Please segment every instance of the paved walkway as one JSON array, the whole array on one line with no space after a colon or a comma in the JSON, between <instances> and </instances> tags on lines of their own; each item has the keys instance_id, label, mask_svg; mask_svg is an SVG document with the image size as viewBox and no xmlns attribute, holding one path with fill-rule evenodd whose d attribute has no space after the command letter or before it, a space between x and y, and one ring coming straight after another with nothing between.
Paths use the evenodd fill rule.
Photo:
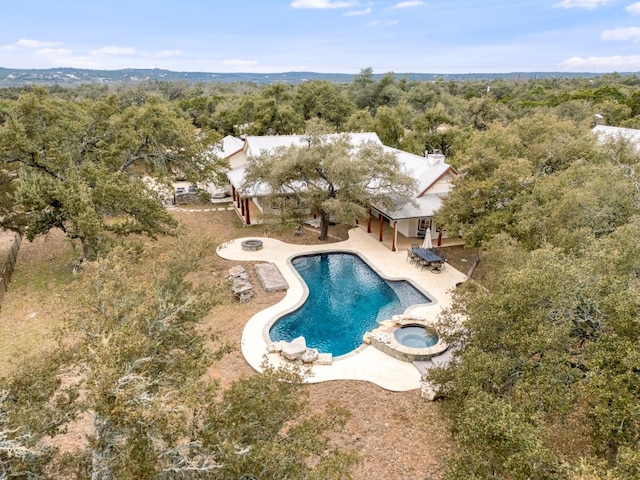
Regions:
<instances>
[{"instance_id":1,"label":"paved walkway","mask_svg":"<svg viewBox=\"0 0 640 480\"><path fill-rule=\"evenodd\" d=\"M294 310L304 302L307 294L306 287L288 261L299 254L332 251L343 251L357 253L364 259L381 275L391 280L408 279L421 288L433 301L431 305L409 308L410 313L431 319L450 303L450 291L457 283L465 280L466 276L449 265L438 274L416 268L406 261L406 252L392 252L373 238L360 226L349 232L349 239L343 242L321 245L292 245L267 237L250 237L262 239L263 249L256 251L244 251L240 243L248 238L240 238L218 246L217 254L228 260L259 262L271 262L276 264L289 286L285 297L278 303L254 315L247 323L243 332L241 346L244 357L254 369L261 371L261 365L266 356L271 364L280 365L284 363L279 354L267 354L268 330L273 321L285 312ZM331 366L314 365L311 369L313 375L307 381L316 382L345 379L370 381L388 390L402 391L420 388L421 374L413 364L395 359L370 346L364 345L354 352L335 358Z\"/></svg>"}]
</instances>

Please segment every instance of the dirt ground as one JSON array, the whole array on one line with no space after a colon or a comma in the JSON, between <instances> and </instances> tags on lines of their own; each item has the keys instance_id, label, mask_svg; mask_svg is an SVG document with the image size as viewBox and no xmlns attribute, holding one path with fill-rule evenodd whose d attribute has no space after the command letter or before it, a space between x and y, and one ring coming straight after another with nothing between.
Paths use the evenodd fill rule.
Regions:
<instances>
[{"instance_id":1,"label":"dirt ground","mask_svg":"<svg viewBox=\"0 0 640 480\"><path fill-rule=\"evenodd\" d=\"M354 478L359 480L384 479L393 480L416 479L435 480L440 478L442 460L453 447L445 423L439 414L437 404L421 400L419 390L404 392L389 392L371 383L358 381L336 381L309 385L311 408L321 409L331 402L335 402L351 411L351 417L345 428L334 436L335 445L355 449L362 457L362 462L353 470ZM214 330L224 325L224 338L230 341L236 348L211 369L210 373L225 385L242 375L249 375L254 372L241 355L239 343L244 325L253 314L277 302L285 295L281 292L268 293L256 288L256 296L249 304L218 307L207 316L207 323ZM224 241L241 236L262 235L265 227L259 226L229 229L229 222L236 223L235 212L196 213L184 213L176 212L176 216L189 228L215 238L223 231L233 234L230 238L224 236L219 240ZM293 236L293 229L276 231L272 227L268 233L290 243L317 243L318 230L307 229L302 236ZM211 270L226 269L239 263L215 257ZM346 232L331 226L330 233L334 241L346 237ZM251 276L250 280L253 285L260 285L251 264L244 264L245 268ZM459 254L452 254L453 258L470 256L461 250Z\"/></svg>"},{"instance_id":2,"label":"dirt ground","mask_svg":"<svg viewBox=\"0 0 640 480\"><path fill-rule=\"evenodd\" d=\"M311 409L321 409L330 403L338 403L352 413L346 426L333 436L335 446L355 449L363 460L352 472L356 480L386 479L441 479L442 460L453 447L446 425L438 411L438 404L421 400L419 391L390 392L368 382L352 381L336 381L309 385ZM53 329L63 321L66 300L71 298L74 280L70 273L73 252L60 234L53 232L31 243L23 242L14 278L0 313L0 338L7 347L0 350L0 374L7 371L24 354L37 348L46 348L50 341ZM203 327L220 333L220 341L229 343L234 350L210 368L209 375L226 386L238 378L255 373L242 356L240 349L241 334L247 320L255 313L277 302L285 295L281 292L268 293L258 288L254 299L244 305L231 300L213 309L206 318ZM173 211L176 218L182 222L182 230L219 243L239 237L264 235L265 226L243 227L233 211L193 211L178 209ZM197 276L204 280L224 277L229 268L240 263L225 260L212 253ZM293 228L281 229L270 228L268 234L291 243L317 243L318 230L306 229L300 237L293 234ZM450 262L466 265L470 253L463 251L449 255ZM69 275L62 283L67 286L55 290L47 279L60 278L55 275ZM333 226L330 230L331 242L345 237L346 233ZM253 285L260 285L251 264L244 264ZM165 238L158 241L170 245L176 238ZM27 292L34 292L34 281L36 294L27 299ZM465 258L464 263L453 258ZM76 432L79 441L82 432Z\"/></svg>"}]
</instances>

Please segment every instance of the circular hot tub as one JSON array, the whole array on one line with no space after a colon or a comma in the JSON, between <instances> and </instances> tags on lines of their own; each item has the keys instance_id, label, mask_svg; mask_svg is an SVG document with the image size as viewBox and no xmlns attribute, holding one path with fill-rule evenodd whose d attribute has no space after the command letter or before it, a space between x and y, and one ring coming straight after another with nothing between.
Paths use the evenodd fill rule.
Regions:
<instances>
[{"instance_id":1,"label":"circular hot tub","mask_svg":"<svg viewBox=\"0 0 640 480\"><path fill-rule=\"evenodd\" d=\"M253 239L249 239L241 242L241 246L242 250L249 251L254 251L261 250L263 246L263 242L261 240Z\"/></svg>"},{"instance_id":2,"label":"circular hot tub","mask_svg":"<svg viewBox=\"0 0 640 480\"><path fill-rule=\"evenodd\" d=\"M407 326L404 326L395 330L394 333L395 339L402 345L413 348L426 348L434 346L438 341L438 336L436 334L425 327L420 325L411 325Z\"/></svg>"},{"instance_id":3,"label":"circular hot tub","mask_svg":"<svg viewBox=\"0 0 640 480\"><path fill-rule=\"evenodd\" d=\"M448 349L448 345L440 338L430 320L408 317L400 315L390 320L386 320L380 323L379 327L365 334L365 342L393 357L407 362L424 361L442 354Z\"/></svg>"}]
</instances>

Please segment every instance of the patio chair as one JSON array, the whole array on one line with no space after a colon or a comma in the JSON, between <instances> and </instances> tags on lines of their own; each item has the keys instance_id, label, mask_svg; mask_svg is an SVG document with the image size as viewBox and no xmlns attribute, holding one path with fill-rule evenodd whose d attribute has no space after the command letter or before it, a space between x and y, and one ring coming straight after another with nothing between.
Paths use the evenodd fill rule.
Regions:
<instances>
[{"instance_id":1,"label":"patio chair","mask_svg":"<svg viewBox=\"0 0 640 480\"><path fill-rule=\"evenodd\" d=\"M441 263L441 268L444 269L446 264L447 258L447 254L442 251L440 251L438 252L439 256L443 259L442 265Z\"/></svg>"},{"instance_id":2,"label":"patio chair","mask_svg":"<svg viewBox=\"0 0 640 480\"><path fill-rule=\"evenodd\" d=\"M413 252L412 249L407 249L407 256L405 261L409 261L412 264L416 262L417 261L417 257L416 256Z\"/></svg>"},{"instance_id":3,"label":"patio chair","mask_svg":"<svg viewBox=\"0 0 640 480\"><path fill-rule=\"evenodd\" d=\"M411 247L412 250L415 249L419 248L421 246L418 244L412 244Z\"/></svg>"},{"instance_id":4,"label":"patio chair","mask_svg":"<svg viewBox=\"0 0 640 480\"><path fill-rule=\"evenodd\" d=\"M441 258L442 258L442 263L438 266L443 269L444 269L447 258L447 254L442 250L439 248L434 247L434 248L430 249Z\"/></svg>"},{"instance_id":5,"label":"patio chair","mask_svg":"<svg viewBox=\"0 0 640 480\"><path fill-rule=\"evenodd\" d=\"M418 259L417 262L417 266L418 266L423 270L426 268L431 268L431 263L427 261L422 259Z\"/></svg>"}]
</instances>

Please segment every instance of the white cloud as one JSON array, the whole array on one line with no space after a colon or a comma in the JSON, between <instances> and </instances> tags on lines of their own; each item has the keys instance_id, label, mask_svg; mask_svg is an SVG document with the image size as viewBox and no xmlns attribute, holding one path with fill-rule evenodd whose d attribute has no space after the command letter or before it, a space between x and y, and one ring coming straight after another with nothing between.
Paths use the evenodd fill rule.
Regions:
<instances>
[{"instance_id":1,"label":"white cloud","mask_svg":"<svg viewBox=\"0 0 640 480\"><path fill-rule=\"evenodd\" d=\"M48 48L57 47L63 45L61 42L52 42L42 41L27 39L21 39L11 45L17 47L38 49L43 48Z\"/></svg>"},{"instance_id":2,"label":"white cloud","mask_svg":"<svg viewBox=\"0 0 640 480\"><path fill-rule=\"evenodd\" d=\"M601 5L608 4L611 0L563 0L558 3L553 5L554 7L569 8L579 8L594 9Z\"/></svg>"},{"instance_id":3,"label":"white cloud","mask_svg":"<svg viewBox=\"0 0 640 480\"><path fill-rule=\"evenodd\" d=\"M393 7L393 8L398 9L408 8L420 6L424 4L424 2L420 0L410 0L408 1L404 1L400 2Z\"/></svg>"},{"instance_id":4,"label":"white cloud","mask_svg":"<svg viewBox=\"0 0 640 480\"><path fill-rule=\"evenodd\" d=\"M135 49L130 47L107 46L96 50L90 51L91 55L96 56L110 56L133 55L136 53Z\"/></svg>"},{"instance_id":5,"label":"white cloud","mask_svg":"<svg viewBox=\"0 0 640 480\"><path fill-rule=\"evenodd\" d=\"M606 72L616 71L623 72L636 71L640 70L640 55L631 55L627 56L593 57L586 58L575 56L564 61L561 65L566 68L576 71L583 71Z\"/></svg>"},{"instance_id":6,"label":"white cloud","mask_svg":"<svg viewBox=\"0 0 640 480\"><path fill-rule=\"evenodd\" d=\"M56 66L80 68L100 68L101 64L82 56L74 56L72 51L68 49L43 48L34 51L33 55L44 59L51 64Z\"/></svg>"},{"instance_id":7,"label":"white cloud","mask_svg":"<svg viewBox=\"0 0 640 480\"><path fill-rule=\"evenodd\" d=\"M625 10L631 14L632 15L640 15L640 2L638 2L625 7Z\"/></svg>"},{"instance_id":8,"label":"white cloud","mask_svg":"<svg viewBox=\"0 0 640 480\"><path fill-rule=\"evenodd\" d=\"M363 10L356 10L347 12L342 15L346 16L358 16L371 14L372 10L371 8L367 8Z\"/></svg>"},{"instance_id":9,"label":"white cloud","mask_svg":"<svg viewBox=\"0 0 640 480\"><path fill-rule=\"evenodd\" d=\"M621 27L619 28L604 30L601 35L601 38L605 40L620 41L631 41L635 42L640 41L640 27Z\"/></svg>"},{"instance_id":10,"label":"white cloud","mask_svg":"<svg viewBox=\"0 0 640 480\"><path fill-rule=\"evenodd\" d=\"M358 3L355 1L342 1L320 0L295 0L291 3L291 7L295 8L318 9L325 9L346 8L353 7Z\"/></svg>"},{"instance_id":11,"label":"white cloud","mask_svg":"<svg viewBox=\"0 0 640 480\"><path fill-rule=\"evenodd\" d=\"M396 20L391 21L375 20L374 20L365 25L368 27L383 27L396 25L400 22Z\"/></svg>"}]
</instances>

